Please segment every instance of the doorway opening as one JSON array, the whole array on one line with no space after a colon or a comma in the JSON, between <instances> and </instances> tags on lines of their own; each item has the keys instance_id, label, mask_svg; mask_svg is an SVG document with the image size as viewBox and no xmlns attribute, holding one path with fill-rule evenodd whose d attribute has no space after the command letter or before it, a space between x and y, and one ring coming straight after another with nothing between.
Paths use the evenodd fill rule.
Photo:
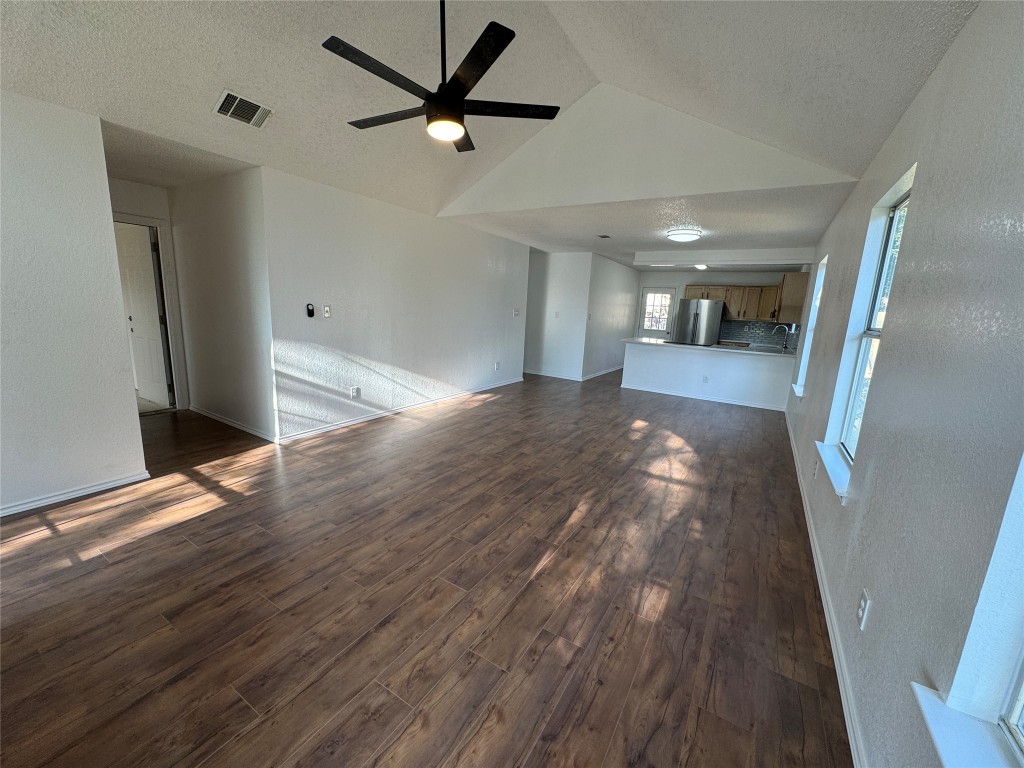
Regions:
<instances>
[{"instance_id":1,"label":"doorway opening","mask_svg":"<svg viewBox=\"0 0 1024 768\"><path fill-rule=\"evenodd\" d=\"M176 407L167 314L161 265L158 231L156 227L114 221L114 228L125 315L126 331L129 341L137 405L141 415L171 410Z\"/></svg>"}]
</instances>

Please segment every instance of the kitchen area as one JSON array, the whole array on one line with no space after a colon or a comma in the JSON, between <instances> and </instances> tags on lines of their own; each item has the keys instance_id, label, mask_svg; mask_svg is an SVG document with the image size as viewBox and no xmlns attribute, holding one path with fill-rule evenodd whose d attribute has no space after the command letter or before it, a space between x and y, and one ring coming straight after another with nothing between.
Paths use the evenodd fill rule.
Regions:
<instances>
[{"instance_id":1,"label":"kitchen area","mask_svg":"<svg viewBox=\"0 0 1024 768\"><path fill-rule=\"evenodd\" d=\"M648 272L642 284L636 335L627 339L621 387L784 411L797 360L804 305L808 289L809 271L787 271L745 275Z\"/></svg>"}]
</instances>

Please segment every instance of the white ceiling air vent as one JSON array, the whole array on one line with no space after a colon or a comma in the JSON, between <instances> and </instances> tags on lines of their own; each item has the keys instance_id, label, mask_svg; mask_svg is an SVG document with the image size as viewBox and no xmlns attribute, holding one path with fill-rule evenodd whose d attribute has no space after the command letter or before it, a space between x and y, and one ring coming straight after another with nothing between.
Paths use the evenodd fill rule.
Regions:
<instances>
[{"instance_id":1,"label":"white ceiling air vent","mask_svg":"<svg viewBox=\"0 0 1024 768\"><path fill-rule=\"evenodd\" d=\"M225 91L217 102L216 112L257 128L261 127L272 113L270 109L243 98L229 91Z\"/></svg>"}]
</instances>

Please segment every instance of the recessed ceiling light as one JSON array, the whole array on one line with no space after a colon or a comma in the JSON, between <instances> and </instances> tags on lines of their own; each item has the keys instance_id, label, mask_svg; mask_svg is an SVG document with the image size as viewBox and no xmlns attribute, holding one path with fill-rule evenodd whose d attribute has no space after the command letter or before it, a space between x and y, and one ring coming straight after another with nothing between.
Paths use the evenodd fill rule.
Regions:
<instances>
[{"instance_id":1,"label":"recessed ceiling light","mask_svg":"<svg viewBox=\"0 0 1024 768\"><path fill-rule=\"evenodd\" d=\"M702 234L701 230L697 228L672 228L667 231L667 237L671 240L678 242L691 242L699 239Z\"/></svg>"},{"instance_id":2,"label":"recessed ceiling light","mask_svg":"<svg viewBox=\"0 0 1024 768\"><path fill-rule=\"evenodd\" d=\"M695 263L694 268L698 270L706 270L708 265L704 264L696 264Z\"/></svg>"}]
</instances>

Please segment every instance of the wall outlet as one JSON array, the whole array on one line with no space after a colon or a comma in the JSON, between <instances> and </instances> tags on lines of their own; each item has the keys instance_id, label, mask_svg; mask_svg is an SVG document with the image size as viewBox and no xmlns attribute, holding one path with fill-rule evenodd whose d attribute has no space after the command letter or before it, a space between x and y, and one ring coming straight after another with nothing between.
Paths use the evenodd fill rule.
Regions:
<instances>
[{"instance_id":1,"label":"wall outlet","mask_svg":"<svg viewBox=\"0 0 1024 768\"><path fill-rule=\"evenodd\" d=\"M350 395L351 399L358 399L361 395L361 388L357 386L352 386L354 387L350 387Z\"/></svg>"},{"instance_id":2,"label":"wall outlet","mask_svg":"<svg viewBox=\"0 0 1024 768\"><path fill-rule=\"evenodd\" d=\"M494 370L497 371L500 369L500 365L501 365L500 361L494 363Z\"/></svg>"},{"instance_id":3,"label":"wall outlet","mask_svg":"<svg viewBox=\"0 0 1024 768\"><path fill-rule=\"evenodd\" d=\"M323 317L326 318L330 318L331 316L331 307L328 305L324 305L323 310Z\"/></svg>"},{"instance_id":4,"label":"wall outlet","mask_svg":"<svg viewBox=\"0 0 1024 768\"><path fill-rule=\"evenodd\" d=\"M857 609L857 616L859 628L861 631L865 631L871 605L871 599L868 591L864 588Z\"/></svg>"},{"instance_id":5,"label":"wall outlet","mask_svg":"<svg viewBox=\"0 0 1024 768\"><path fill-rule=\"evenodd\" d=\"M556 310L554 313L554 316L556 319L559 318L560 314L560 312Z\"/></svg>"},{"instance_id":6,"label":"wall outlet","mask_svg":"<svg viewBox=\"0 0 1024 768\"><path fill-rule=\"evenodd\" d=\"M702 379L702 380L704 384L708 384L709 382L709 376L705 375L704 375Z\"/></svg>"},{"instance_id":7,"label":"wall outlet","mask_svg":"<svg viewBox=\"0 0 1024 768\"><path fill-rule=\"evenodd\" d=\"M512 314L513 318L519 317L520 313L520 311L517 307L512 310Z\"/></svg>"},{"instance_id":8,"label":"wall outlet","mask_svg":"<svg viewBox=\"0 0 1024 768\"><path fill-rule=\"evenodd\" d=\"M813 474L813 478L816 479L818 475L818 470L820 465L820 461L816 460L815 462Z\"/></svg>"}]
</instances>

